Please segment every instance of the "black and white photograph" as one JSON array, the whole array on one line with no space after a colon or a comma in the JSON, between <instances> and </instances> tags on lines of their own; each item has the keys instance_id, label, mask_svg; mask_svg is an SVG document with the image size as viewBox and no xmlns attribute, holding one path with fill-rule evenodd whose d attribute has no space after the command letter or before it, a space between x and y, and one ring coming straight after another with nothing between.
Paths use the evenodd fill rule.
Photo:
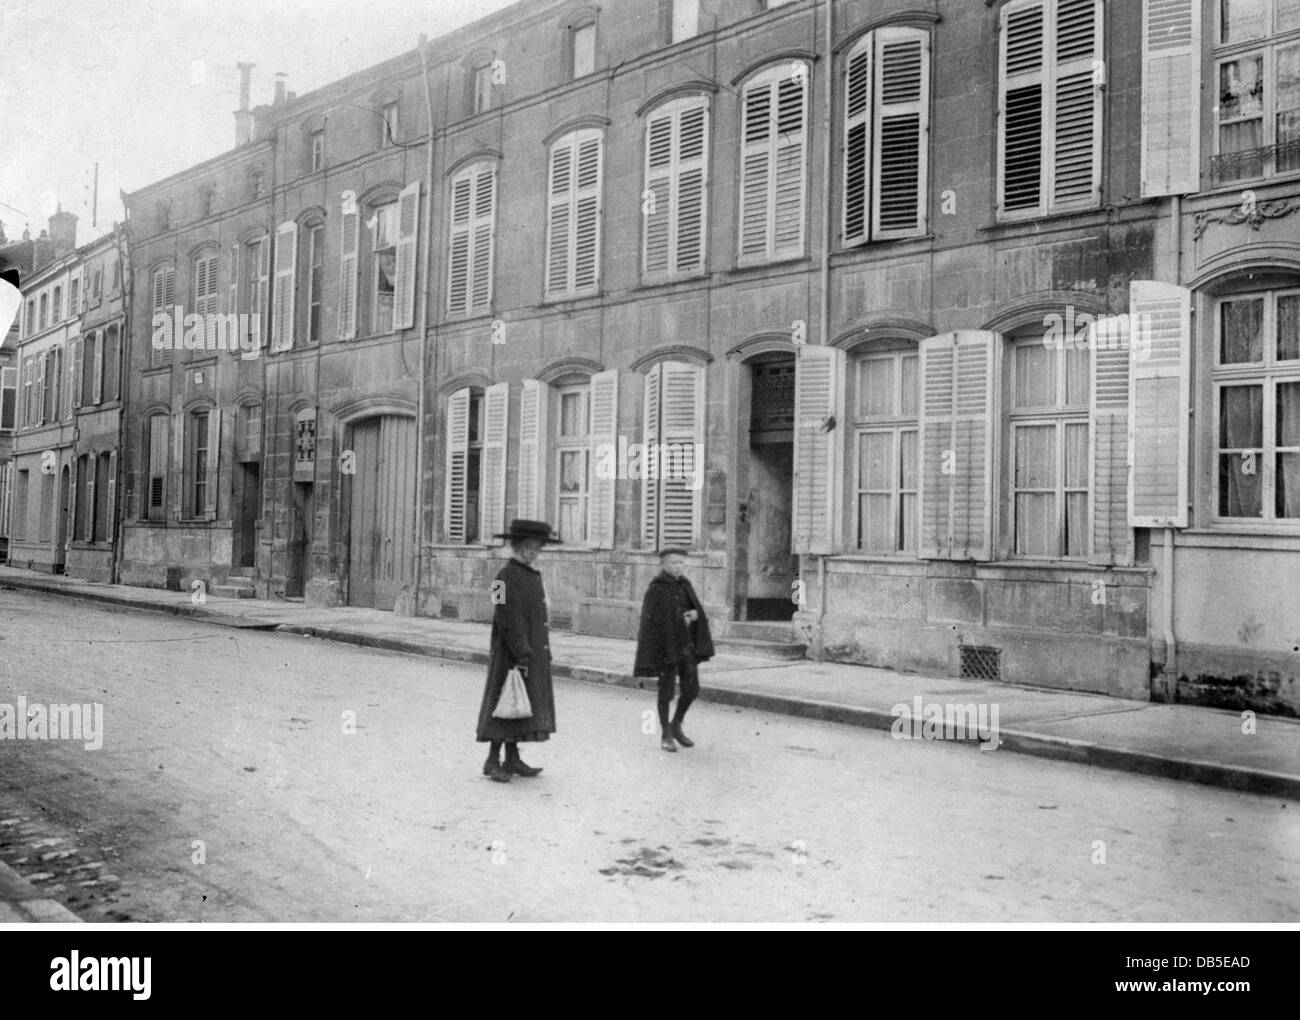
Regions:
<instances>
[{"instance_id":1,"label":"black and white photograph","mask_svg":"<svg viewBox=\"0 0 1300 1020\"><path fill-rule=\"evenodd\" d=\"M1231 942L1173 938L1154 956L1121 933L1149 928L1300 929L1300 0L121 0L16 0L0 17L0 931L329 929L1087 929L1117 940L1113 990L1231 993L1264 987ZM147 971L113 968L69 942L40 984L149 996Z\"/></svg>"}]
</instances>

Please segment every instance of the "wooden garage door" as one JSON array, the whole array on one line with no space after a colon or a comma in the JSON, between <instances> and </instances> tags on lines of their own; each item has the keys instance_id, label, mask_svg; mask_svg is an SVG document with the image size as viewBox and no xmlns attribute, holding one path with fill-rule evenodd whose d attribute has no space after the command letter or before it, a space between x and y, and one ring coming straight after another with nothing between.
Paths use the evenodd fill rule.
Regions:
<instances>
[{"instance_id":1,"label":"wooden garage door","mask_svg":"<svg viewBox=\"0 0 1300 1020\"><path fill-rule=\"evenodd\" d=\"M351 478L348 604L392 610L401 588L412 583L415 534L414 502L415 488L415 421L411 418L384 416L358 422L352 430L355 473Z\"/></svg>"}]
</instances>

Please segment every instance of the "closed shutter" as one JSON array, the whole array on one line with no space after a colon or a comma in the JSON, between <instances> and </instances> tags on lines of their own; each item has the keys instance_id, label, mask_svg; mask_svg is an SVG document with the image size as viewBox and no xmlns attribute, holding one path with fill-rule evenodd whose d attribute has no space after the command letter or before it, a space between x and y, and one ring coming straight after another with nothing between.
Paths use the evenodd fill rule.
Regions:
<instances>
[{"instance_id":1,"label":"closed shutter","mask_svg":"<svg viewBox=\"0 0 1300 1020\"><path fill-rule=\"evenodd\" d=\"M704 228L707 217L707 111L701 100L685 100L669 105L650 119L647 126L646 155L646 189L653 197L653 206L644 217L644 268L648 276L698 272L704 265Z\"/></svg>"},{"instance_id":2,"label":"closed shutter","mask_svg":"<svg viewBox=\"0 0 1300 1020\"><path fill-rule=\"evenodd\" d=\"M445 513L447 541L451 543L464 543L466 536L467 471L470 389L464 388L453 393L448 400L447 413L446 482Z\"/></svg>"},{"instance_id":3,"label":"closed shutter","mask_svg":"<svg viewBox=\"0 0 1300 1020\"><path fill-rule=\"evenodd\" d=\"M222 409L214 406L208 413L207 424L208 428L207 441L207 467L205 475L205 505L202 509L205 520L212 521L216 520L218 505L218 488L221 442L221 427Z\"/></svg>"},{"instance_id":4,"label":"closed shutter","mask_svg":"<svg viewBox=\"0 0 1300 1020\"><path fill-rule=\"evenodd\" d=\"M876 32L876 90L878 114L875 126L873 152L873 235L878 238L900 237L925 232L926 155L928 130L928 74L929 34L921 30L894 28Z\"/></svg>"},{"instance_id":5,"label":"closed shutter","mask_svg":"<svg viewBox=\"0 0 1300 1020\"><path fill-rule=\"evenodd\" d=\"M472 173L468 173L453 181L451 188L451 219L448 264L448 315L459 315L467 313L469 309L470 277L471 266L473 185Z\"/></svg>"},{"instance_id":6,"label":"closed shutter","mask_svg":"<svg viewBox=\"0 0 1300 1020\"><path fill-rule=\"evenodd\" d=\"M663 275L671 272L672 260L671 238L673 221L672 199L674 178L674 117L672 112L651 118L647 126L646 153L646 190L652 204L643 217L643 249L644 269L647 275Z\"/></svg>"},{"instance_id":7,"label":"closed shutter","mask_svg":"<svg viewBox=\"0 0 1300 1020\"><path fill-rule=\"evenodd\" d=\"M571 277L570 237L571 233L571 199L573 171L573 145L566 141L554 146L551 155L549 178L546 290L548 294L558 294L567 291Z\"/></svg>"},{"instance_id":8,"label":"closed shutter","mask_svg":"<svg viewBox=\"0 0 1300 1020\"><path fill-rule=\"evenodd\" d=\"M69 340L69 371L70 377L69 384L72 406L75 410L83 405L82 394L83 383L81 378L83 355L83 338ZM95 334L91 333L86 339L93 343Z\"/></svg>"},{"instance_id":9,"label":"closed shutter","mask_svg":"<svg viewBox=\"0 0 1300 1020\"><path fill-rule=\"evenodd\" d=\"M95 533L96 501L95 496L97 481L98 455L93 452L79 460L85 467L86 491L84 497L85 510L82 525L84 529L82 536L86 542L94 542ZM70 496L72 509L75 513L76 504L76 488L77 470L71 471L73 491Z\"/></svg>"},{"instance_id":10,"label":"closed shutter","mask_svg":"<svg viewBox=\"0 0 1300 1020\"><path fill-rule=\"evenodd\" d=\"M702 486L694 487L697 470L702 483L703 454L704 370L702 366L667 361L662 367L662 412L658 440L663 446L668 459L660 457L656 466L661 499L659 545L674 544L690 547L697 544L698 524L702 499Z\"/></svg>"},{"instance_id":11,"label":"closed shutter","mask_svg":"<svg viewBox=\"0 0 1300 1020\"><path fill-rule=\"evenodd\" d=\"M155 315L161 314L170 317L174 314L174 269L159 269L152 276L152 310ZM181 329L183 323L172 322L171 327L161 339L151 344L151 367L158 367L171 363L173 338Z\"/></svg>"},{"instance_id":12,"label":"closed shutter","mask_svg":"<svg viewBox=\"0 0 1300 1020\"><path fill-rule=\"evenodd\" d=\"M171 515L173 519L181 520L183 512L183 501L190 467L185 457L185 416L179 412L172 416L173 440L173 449L171 473Z\"/></svg>"},{"instance_id":13,"label":"closed shutter","mask_svg":"<svg viewBox=\"0 0 1300 1020\"><path fill-rule=\"evenodd\" d=\"M113 543L115 536L117 477L117 452L113 451L109 454L107 480L107 496L105 506L105 537L108 542Z\"/></svg>"},{"instance_id":14,"label":"closed shutter","mask_svg":"<svg viewBox=\"0 0 1300 1020\"><path fill-rule=\"evenodd\" d=\"M803 64L800 77L770 71L745 89L743 101L741 195L741 265L803 255L806 177L807 66Z\"/></svg>"},{"instance_id":15,"label":"closed shutter","mask_svg":"<svg viewBox=\"0 0 1300 1020\"><path fill-rule=\"evenodd\" d=\"M656 451L660 440L660 404L662 363L656 363L647 372L644 383L643 398L643 421L642 438L645 448L642 470L642 547L651 551L662 545L659 538L661 490L651 466L652 451Z\"/></svg>"},{"instance_id":16,"label":"closed shutter","mask_svg":"<svg viewBox=\"0 0 1300 1020\"><path fill-rule=\"evenodd\" d=\"M1199 190L1199 131L1201 19L1201 0L1144 0L1143 23L1142 169L1142 195L1151 196L1193 193Z\"/></svg>"},{"instance_id":17,"label":"closed shutter","mask_svg":"<svg viewBox=\"0 0 1300 1020\"><path fill-rule=\"evenodd\" d=\"M1044 149L1043 129L1046 115L1044 64L1045 60L1046 5L1041 0L1004 9L1001 36L1001 78L999 116L999 211L1012 212L1040 209L1042 194Z\"/></svg>"},{"instance_id":18,"label":"closed shutter","mask_svg":"<svg viewBox=\"0 0 1300 1020\"><path fill-rule=\"evenodd\" d=\"M420 185L419 181L413 181L400 192L398 200L398 235L396 249L396 276L394 286L394 327L400 329L413 327L415 323L415 308L417 261L418 220Z\"/></svg>"},{"instance_id":19,"label":"closed shutter","mask_svg":"<svg viewBox=\"0 0 1300 1020\"><path fill-rule=\"evenodd\" d=\"M495 166L480 165L465 170L453 182L451 192L452 216L448 264L448 314L457 315L486 311L490 308L493 261L493 245L495 190Z\"/></svg>"},{"instance_id":20,"label":"closed shutter","mask_svg":"<svg viewBox=\"0 0 1300 1020\"><path fill-rule=\"evenodd\" d=\"M547 270L547 293L552 295L573 293L595 288L599 278L602 157L602 137L600 131L584 130L565 137L552 149L548 217Z\"/></svg>"},{"instance_id":21,"label":"closed shutter","mask_svg":"<svg viewBox=\"0 0 1300 1020\"><path fill-rule=\"evenodd\" d=\"M868 240L868 172L871 165L872 117L871 101L873 40L868 36L850 56L846 70L844 144L844 190L843 235L846 244Z\"/></svg>"},{"instance_id":22,"label":"closed shutter","mask_svg":"<svg viewBox=\"0 0 1300 1020\"><path fill-rule=\"evenodd\" d=\"M609 549L614 547L616 481L614 477L602 478L595 468L601 462L602 450L617 449L617 422L618 370L608 370L591 376L590 394L591 406L589 518L588 527L589 544L594 548Z\"/></svg>"},{"instance_id":23,"label":"closed shutter","mask_svg":"<svg viewBox=\"0 0 1300 1020\"><path fill-rule=\"evenodd\" d=\"M995 391L1000 340L997 334L983 331L959 331L928 338L920 342L920 369L922 381L920 504L921 535L920 554L921 558L986 561L991 559Z\"/></svg>"},{"instance_id":24,"label":"closed shutter","mask_svg":"<svg viewBox=\"0 0 1300 1020\"><path fill-rule=\"evenodd\" d=\"M18 369L11 367L0 368L0 430L9 431L13 430L17 424L16 408L18 389Z\"/></svg>"},{"instance_id":25,"label":"closed shutter","mask_svg":"<svg viewBox=\"0 0 1300 1020\"><path fill-rule=\"evenodd\" d=\"M1130 377L1131 414L1128 439L1129 489L1128 523L1132 527L1182 528L1187 526L1189 433L1188 428L1191 334L1191 291L1179 286L1151 281L1133 281L1130 290L1130 318L1134 324Z\"/></svg>"},{"instance_id":26,"label":"closed shutter","mask_svg":"<svg viewBox=\"0 0 1300 1020\"><path fill-rule=\"evenodd\" d=\"M270 251L271 241L269 236L260 239L258 246L258 322L260 341L258 346L265 346L270 333L270 310L268 306L270 278Z\"/></svg>"},{"instance_id":27,"label":"closed shutter","mask_svg":"<svg viewBox=\"0 0 1300 1020\"><path fill-rule=\"evenodd\" d=\"M95 405L101 403L103 398L104 350L105 336L102 331L97 331L91 340L93 346L92 391L92 400ZM75 401L77 387L75 379L77 370L76 365L77 358L74 353L71 368L73 396Z\"/></svg>"},{"instance_id":28,"label":"closed shutter","mask_svg":"<svg viewBox=\"0 0 1300 1020\"><path fill-rule=\"evenodd\" d=\"M357 311L359 218L355 203L355 194L350 191L345 191L342 198L340 275L339 292L339 339L355 339L357 328Z\"/></svg>"},{"instance_id":29,"label":"closed shutter","mask_svg":"<svg viewBox=\"0 0 1300 1020\"><path fill-rule=\"evenodd\" d=\"M1102 119L1101 84L1093 63L1101 57L1101 5L1095 0L1057 0L1055 29L1054 128L1052 175L1053 206L1093 204L1100 198L1100 140Z\"/></svg>"},{"instance_id":30,"label":"closed shutter","mask_svg":"<svg viewBox=\"0 0 1300 1020\"><path fill-rule=\"evenodd\" d=\"M469 291L472 312L487 312L491 306L494 254L496 167L491 166L480 169L476 176L474 195L474 214L471 249L472 255L472 281Z\"/></svg>"},{"instance_id":31,"label":"closed shutter","mask_svg":"<svg viewBox=\"0 0 1300 1020\"><path fill-rule=\"evenodd\" d=\"M239 244L232 244L230 248L229 276L226 312L228 314L235 314L239 312L238 303L239 259L240 248Z\"/></svg>"},{"instance_id":32,"label":"closed shutter","mask_svg":"<svg viewBox=\"0 0 1300 1020\"><path fill-rule=\"evenodd\" d=\"M89 531L88 525L93 519L93 500L84 500L83 504L85 511L81 516L77 513L79 505L77 499L79 488L79 477L89 476L93 479L94 457L84 455L72 461L69 472L69 484L68 505L65 511L67 515L67 530L64 548L70 548L72 540L89 540L93 533Z\"/></svg>"},{"instance_id":33,"label":"closed shutter","mask_svg":"<svg viewBox=\"0 0 1300 1020\"><path fill-rule=\"evenodd\" d=\"M775 144L773 258L797 257L803 255L806 187L806 150L807 91L805 78L784 78L776 85L777 119L773 140Z\"/></svg>"},{"instance_id":34,"label":"closed shutter","mask_svg":"<svg viewBox=\"0 0 1300 1020\"><path fill-rule=\"evenodd\" d=\"M271 337L271 350L276 352L293 348L293 339L298 224L293 221L286 221L277 228L275 248L275 281L272 314Z\"/></svg>"},{"instance_id":35,"label":"closed shutter","mask_svg":"<svg viewBox=\"0 0 1300 1020\"><path fill-rule=\"evenodd\" d=\"M479 536L482 543L491 541L491 536L505 529L506 455L507 451L509 384L504 382L487 387L484 396L484 431L481 463Z\"/></svg>"},{"instance_id":36,"label":"closed shutter","mask_svg":"<svg viewBox=\"0 0 1300 1020\"><path fill-rule=\"evenodd\" d=\"M842 394L845 359L843 350L824 346L802 345L796 348L792 533L792 553L825 555L835 552L838 470L837 451L843 432Z\"/></svg>"},{"instance_id":37,"label":"closed shutter","mask_svg":"<svg viewBox=\"0 0 1300 1020\"><path fill-rule=\"evenodd\" d=\"M570 289L577 292L597 286L599 272L600 242L599 230L600 220L602 141L598 134L591 137L584 137L578 142L576 156L577 171L576 175L574 257L574 276Z\"/></svg>"},{"instance_id":38,"label":"closed shutter","mask_svg":"<svg viewBox=\"0 0 1300 1020\"><path fill-rule=\"evenodd\" d=\"M48 356L48 352L39 357L39 372L36 379L37 405L36 424L44 424L49 413L46 403L45 384Z\"/></svg>"},{"instance_id":39,"label":"closed shutter","mask_svg":"<svg viewBox=\"0 0 1300 1020\"><path fill-rule=\"evenodd\" d=\"M1131 562L1130 535L1127 519L1128 452L1127 439L1129 406L1130 340L1118 327L1119 319L1091 325L1088 335L1091 369L1090 392L1091 466L1089 482L1090 561L1099 564L1126 564Z\"/></svg>"},{"instance_id":40,"label":"closed shutter","mask_svg":"<svg viewBox=\"0 0 1300 1020\"><path fill-rule=\"evenodd\" d=\"M546 452L543 446L546 433L547 385L535 379L525 379L522 388L520 414L520 437L518 475L517 516L526 519L540 518L541 495L545 490L544 467Z\"/></svg>"}]
</instances>

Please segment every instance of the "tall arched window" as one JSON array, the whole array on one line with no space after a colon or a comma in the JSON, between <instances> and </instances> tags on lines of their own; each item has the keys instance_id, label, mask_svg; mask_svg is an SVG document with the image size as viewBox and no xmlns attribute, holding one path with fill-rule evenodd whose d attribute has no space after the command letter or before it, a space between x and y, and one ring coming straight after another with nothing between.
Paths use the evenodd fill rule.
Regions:
<instances>
[{"instance_id":1,"label":"tall arched window","mask_svg":"<svg viewBox=\"0 0 1300 1020\"><path fill-rule=\"evenodd\" d=\"M449 231L447 302L448 315L455 316L487 313L491 308L494 258L494 240L496 196L496 166L492 161L475 162L459 171L450 183L451 221Z\"/></svg>"},{"instance_id":2,"label":"tall arched window","mask_svg":"<svg viewBox=\"0 0 1300 1020\"><path fill-rule=\"evenodd\" d=\"M598 129L581 129L561 137L551 148L549 161L548 214L546 273L546 296L551 298L577 296L598 291L600 262L600 228L602 203L603 133Z\"/></svg>"},{"instance_id":3,"label":"tall arched window","mask_svg":"<svg viewBox=\"0 0 1300 1020\"><path fill-rule=\"evenodd\" d=\"M743 87L742 101L739 264L756 264L805 255L807 168L808 68L804 61L786 62L775 65L749 79Z\"/></svg>"},{"instance_id":4,"label":"tall arched window","mask_svg":"<svg viewBox=\"0 0 1300 1020\"><path fill-rule=\"evenodd\" d=\"M648 280L700 273L705 267L708 181L708 106L705 97L693 96L667 102L646 115L645 174L643 197L643 272Z\"/></svg>"}]
</instances>

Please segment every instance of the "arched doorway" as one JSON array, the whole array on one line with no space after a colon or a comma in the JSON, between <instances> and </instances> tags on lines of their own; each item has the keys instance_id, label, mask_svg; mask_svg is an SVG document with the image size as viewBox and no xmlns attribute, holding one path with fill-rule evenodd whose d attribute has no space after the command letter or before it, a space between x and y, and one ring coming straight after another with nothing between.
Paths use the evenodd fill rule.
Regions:
<instances>
[{"instance_id":1,"label":"arched doorway","mask_svg":"<svg viewBox=\"0 0 1300 1020\"><path fill-rule=\"evenodd\" d=\"M414 581L415 529L415 458L416 424L414 417L381 415L354 422L345 448L352 453L351 472L345 473L349 491L344 492L348 516L348 605L393 610L399 592Z\"/></svg>"}]
</instances>

